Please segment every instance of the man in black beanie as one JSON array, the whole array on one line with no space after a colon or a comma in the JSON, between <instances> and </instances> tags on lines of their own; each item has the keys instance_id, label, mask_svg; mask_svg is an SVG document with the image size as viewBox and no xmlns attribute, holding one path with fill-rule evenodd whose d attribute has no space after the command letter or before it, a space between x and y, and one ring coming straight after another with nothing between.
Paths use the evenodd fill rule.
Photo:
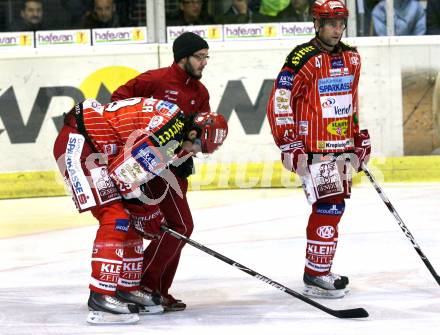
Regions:
<instances>
[{"instance_id":1,"label":"man in black beanie","mask_svg":"<svg viewBox=\"0 0 440 335\"><path fill-rule=\"evenodd\" d=\"M135 97L151 97L162 100L166 100L178 105L188 118L200 113L206 114L211 113L208 91L199 80L208 60L209 45L202 37L190 32L185 32L176 39L173 44L174 63L169 67L146 71L118 88L112 95L112 101ZM172 284L178 265L184 243L165 233L161 233L158 239L152 240L144 252L143 271L140 288L149 293L159 293L162 297L162 304L165 311L178 311L186 308L186 304L180 300L173 297L168 291ZM177 180L183 194L183 198L175 194L174 189L165 184L157 186L161 190L156 190L156 194L163 189L165 203L173 203L173 206L163 206L163 204L149 206L152 213L161 211L166 219L168 227L190 237L193 230L193 223L190 209L187 202L186 194L188 186L187 177L193 173L193 162L191 158L179 166L170 168Z\"/></svg>"},{"instance_id":2,"label":"man in black beanie","mask_svg":"<svg viewBox=\"0 0 440 335\"><path fill-rule=\"evenodd\" d=\"M183 69L194 79L200 79L202 76L202 72L206 64L206 60L208 59L208 51L209 47L207 42L202 38L198 35L191 32L185 32L176 39L173 44L173 49L174 59L175 63L183 65ZM197 62L191 62L190 56L196 58ZM186 58L188 60L181 63L181 60Z\"/></svg>"}]
</instances>

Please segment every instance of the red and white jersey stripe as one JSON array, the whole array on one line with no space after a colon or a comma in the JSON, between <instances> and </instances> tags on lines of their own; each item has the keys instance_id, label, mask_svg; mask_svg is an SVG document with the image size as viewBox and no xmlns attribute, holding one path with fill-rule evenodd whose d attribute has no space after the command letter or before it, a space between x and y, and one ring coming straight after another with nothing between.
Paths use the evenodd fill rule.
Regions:
<instances>
[{"instance_id":1,"label":"red and white jersey stripe","mask_svg":"<svg viewBox=\"0 0 440 335\"><path fill-rule=\"evenodd\" d=\"M281 150L289 148L289 144L299 139L303 141L307 152L341 152L353 150L354 146L354 134L359 131L358 120L358 86L361 64L361 59L356 49L341 43L337 46L337 52L330 53L321 48L314 38L309 42L295 48L288 56L275 82L267 107L267 115L275 142Z\"/></svg>"}]
</instances>

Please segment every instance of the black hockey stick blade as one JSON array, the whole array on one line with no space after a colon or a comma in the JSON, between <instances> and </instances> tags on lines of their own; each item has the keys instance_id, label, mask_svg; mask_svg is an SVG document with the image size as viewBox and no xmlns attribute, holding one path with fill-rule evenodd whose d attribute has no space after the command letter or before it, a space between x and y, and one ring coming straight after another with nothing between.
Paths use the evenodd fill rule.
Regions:
<instances>
[{"instance_id":1,"label":"black hockey stick blade","mask_svg":"<svg viewBox=\"0 0 440 335\"><path fill-rule=\"evenodd\" d=\"M368 312L363 308L359 308L343 310L333 310L279 283L239 263L183 235L165 226L161 226L161 230L180 240L182 240L196 248L228 264L270 285L271 286L288 294L333 316L340 318L364 318L369 316Z\"/></svg>"},{"instance_id":2,"label":"black hockey stick blade","mask_svg":"<svg viewBox=\"0 0 440 335\"><path fill-rule=\"evenodd\" d=\"M413 246L416 251L438 284L440 286L440 277L437 273L425 254L423 252L413 236L392 204L379 184L374 177L365 164L362 164L362 169L369 180L384 203L390 212L395 218L399 226L403 232L405 236L409 239Z\"/></svg>"},{"instance_id":3,"label":"black hockey stick blade","mask_svg":"<svg viewBox=\"0 0 440 335\"><path fill-rule=\"evenodd\" d=\"M329 313L336 317L344 319L345 318L365 318L369 316L368 312L363 308L357 308L353 309L339 310L334 310L334 313Z\"/></svg>"}]
</instances>

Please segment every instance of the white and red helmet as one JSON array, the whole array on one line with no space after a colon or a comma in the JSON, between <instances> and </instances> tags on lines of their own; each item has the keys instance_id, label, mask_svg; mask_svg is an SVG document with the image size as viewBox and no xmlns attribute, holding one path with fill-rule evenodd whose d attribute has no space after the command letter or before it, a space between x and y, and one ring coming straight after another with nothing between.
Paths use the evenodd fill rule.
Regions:
<instances>
[{"instance_id":1,"label":"white and red helmet","mask_svg":"<svg viewBox=\"0 0 440 335\"><path fill-rule=\"evenodd\" d=\"M226 121L222 114L218 114L205 113L203 114L199 114L195 116L193 122L198 131L198 137L200 141L202 152L208 154L212 153L220 147L223 143L227 136L228 132L228 126Z\"/></svg>"},{"instance_id":2,"label":"white and red helmet","mask_svg":"<svg viewBox=\"0 0 440 335\"><path fill-rule=\"evenodd\" d=\"M343 19L347 20L348 16L349 16L349 12L347 8L343 2L339 0L316 0L313 5L312 10L312 15L315 20L328 19Z\"/></svg>"}]
</instances>

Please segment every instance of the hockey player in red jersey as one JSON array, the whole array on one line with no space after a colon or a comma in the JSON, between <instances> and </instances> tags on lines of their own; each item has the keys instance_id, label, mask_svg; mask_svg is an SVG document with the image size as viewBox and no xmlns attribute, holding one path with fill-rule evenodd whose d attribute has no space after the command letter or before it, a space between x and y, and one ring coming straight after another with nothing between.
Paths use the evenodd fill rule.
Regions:
<instances>
[{"instance_id":1,"label":"hockey player in red jersey","mask_svg":"<svg viewBox=\"0 0 440 335\"><path fill-rule=\"evenodd\" d=\"M227 135L227 123L221 115L204 114L188 119L176 104L156 99L132 98L104 105L89 99L75 106L65 117L65 123L55 142L54 155L79 211L90 211L100 223L94 243L92 257L92 273L88 305L91 312L88 318L89 323L132 323L138 320L137 312L149 314L162 312L161 297L149 294L139 289L142 267L143 240L135 231L142 233L143 237L156 239L161 238L160 225L164 224L183 234L188 233L186 229L187 221L192 221L186 199L182 194L181 186L170 170L170 166L177 166L197 152L212 153L222 144ZM159 204L161 210L154 212L151 204ZM165 183L169 189L161 187ZM108 313L116 315L112 317Z\"/></svg>"},{"instance_id":2,"label":"hockey player in red jersey","mask_svg":"<svg viewBox=\"0 0 440 335\"><path fill-rule=\"evenodd\" d=\"M267 115L275 142L281 151L281 157L284 167L300 176L308 200L312 207L306 231L307 238L306 259L303 279L305 284L304 294L316 297L339 298L344 296L347 291L348 277L330 272L338 241L338 224L343 214L345 206L344 198L349 198L351 185L350 162L356 171L360 171L362 163L367 163L371 149L368 130L359 130L358 90L361 62L360 56L356 49L340 41L347 24L348 10L340 0L316 0L312 9L316 37L307 43L297 46L288 56L274 84L267 109Z\"/></svg>"},{"instance_id":3,"label":"hockey player in red jersey","mask_svg":"<svg viewBox=\"0 0 440 335\"><path fill-rule=\"evenodd\" d=\"M140 96L166 100L176 104L182 109L187 117L198 113L209 114L211 111L209 103L209 94L207 89L200 81L203 71L207 64L209 47L207 42L199 36L191 32L185 32L175 39L173 46L174 61L171 66L147 71L130 80L125 84L119 87L112 95L112 101ZM163 298L164 308L168 311L176 311L185 309L185 303L179 299L174 298L169 292L179 263L182 242L165 236L166 244L161 239L153 240L144 251L144 271L140 285L149 292L159 292ZM188 185L187 177L193 173L193 162L191 157L178 167L171 167L171 171L175 174L185 196ZM193 229L192 221L187 219L187 233L189 237ZM151 209L152 213L156 211L157 209Z\"/></svg>"}]
</instances>

